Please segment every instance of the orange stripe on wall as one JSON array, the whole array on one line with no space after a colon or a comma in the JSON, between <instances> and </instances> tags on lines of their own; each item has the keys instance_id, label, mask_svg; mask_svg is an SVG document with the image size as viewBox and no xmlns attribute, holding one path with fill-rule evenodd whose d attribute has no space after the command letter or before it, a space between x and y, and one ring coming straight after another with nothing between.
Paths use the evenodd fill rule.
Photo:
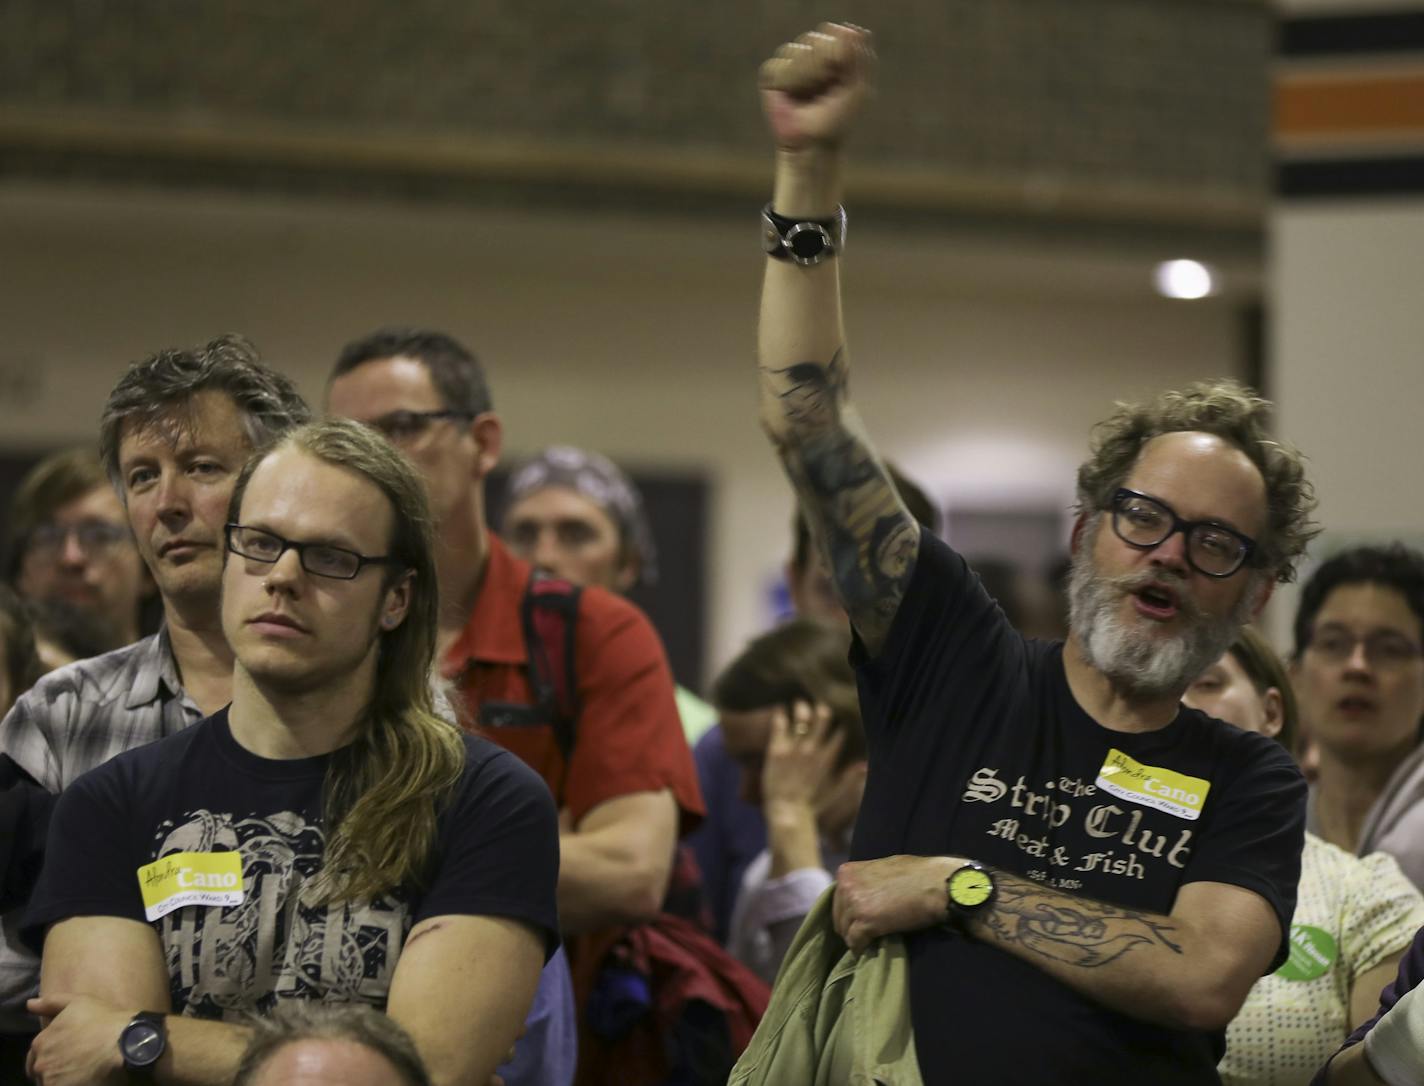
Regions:
<instances>
[{"instance_id":1,"label":"orange stripe on wall","mask_svg":"<svg viewBox=\"0 0 1424 1086\"><path fill-rule=\"evenodd\" d=\"M1338 133L1361 133L1373 130L1424 130L1424 73L1405 76L1381 76L1369 78L1319 78L1277 81L1274 97L1274 120L1276 133L1283 136Z\"/></svg>"}]
</instances>

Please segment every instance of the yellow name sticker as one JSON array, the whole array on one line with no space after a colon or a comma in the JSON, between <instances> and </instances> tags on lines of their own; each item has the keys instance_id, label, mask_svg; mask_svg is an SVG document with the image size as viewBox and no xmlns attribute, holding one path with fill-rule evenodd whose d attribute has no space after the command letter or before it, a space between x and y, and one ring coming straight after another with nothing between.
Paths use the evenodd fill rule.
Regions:
<instances>
[{"instance_id":1,"label":"yellow name sticker","mask_svg":"<svg viewBox=\"0 0 1424 1086\"><path fill-rule=\"evenodd\" d=\"M1210 787L1209 781L1159 767L1144 765L1117 749L1110 749L1095 783L1097 787L1121 799L1145 805L1187 820L1198 820Z\"/></svg>"},{"instance_id":2,"label":"yellow name sticker","mask_svg":"<svg viewBox=\"0 0 1424 1086\"><path fill-rule=\"evenodd\" d=\"M241 853L235 850L219 852L183 852L171 853L152 863L138 868L137 872L147 919L153 922L179 908L189 905L222 906L241 904L244 894Z\"/></svg>"}]
</instances>

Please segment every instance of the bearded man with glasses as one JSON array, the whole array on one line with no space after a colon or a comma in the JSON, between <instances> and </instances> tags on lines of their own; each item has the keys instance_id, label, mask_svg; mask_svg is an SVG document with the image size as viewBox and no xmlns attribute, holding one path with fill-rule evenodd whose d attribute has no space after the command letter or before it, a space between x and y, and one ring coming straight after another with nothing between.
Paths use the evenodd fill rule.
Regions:
<instances>
[{"instance_id":1,"label":"bearded man with glasses","mask_svg":"<svg viewBox=\"0 0 1424 1086\"><path fill-rule=\"evenodd\" d=\"M870 85L874 61L868 31L829 23L781 47L761 70L762 103L776 143L775 188L761 218L766 259L758 343L761 420L798 494L851 619L870 769L848 863L838 871L833 922L852 951L893 932L906 935L915 1051L925 1082L1062 1083L1216 1083L1224 1031L1256 979L1285 960L1303 842L1305 780L1280 746L1180 705L1181 695L1292 572L1310 537L1313 497L1298 454L1269 438L1266 403L1234 383L1203 384L1144 405L1122 405L1099 429L1079 477L1067 643L1028 642L1013 629L963 559L906 513L851 403L838 271L845 242L841 147Z\"/></svg>"}]
</instances>

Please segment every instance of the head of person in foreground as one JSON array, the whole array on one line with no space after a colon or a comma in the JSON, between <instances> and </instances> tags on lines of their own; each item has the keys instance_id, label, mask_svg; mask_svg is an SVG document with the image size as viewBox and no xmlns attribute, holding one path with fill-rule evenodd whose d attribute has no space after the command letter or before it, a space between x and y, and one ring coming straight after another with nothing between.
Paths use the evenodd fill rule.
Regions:
<instances>
[{"instance_id":1,"label":"head of person in foreground","mask_svg":"<svg viewBox=\"0 0 1424 1086\"><path fill-rule=\"evenodd\" d=\"M1292 580L1297 562L1317 530L1309 519L1316 502L1300 455L1268 434L1268 403L1233 381L1221 381L1163 394L1148 404L1125 404L1096 428L1090 457L1077 471L1078 515L1073 532L1069 587L1071 648L1122 692L1138 698L1175 698L1234 642L1241 627L1261 612L1276 583Z\"/></svg>"}]
</instances>

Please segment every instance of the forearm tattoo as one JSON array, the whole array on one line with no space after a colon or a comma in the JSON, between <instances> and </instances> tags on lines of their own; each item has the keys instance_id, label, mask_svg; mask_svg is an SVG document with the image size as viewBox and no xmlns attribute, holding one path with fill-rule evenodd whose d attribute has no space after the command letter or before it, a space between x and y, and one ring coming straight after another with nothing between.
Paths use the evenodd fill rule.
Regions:
<instances>
[{"instance_id":1,"label":"forearm tattoo","mask_svg":"<svg viewBox=\"0 0 1424 1086\"><path fill-rule=\"evenodd\" d=\"M779 404L788 437L778 448L815 536L822 545L843 601L863 639L872 644L882 640L909 584L918 545L918 526L906 511L868 441L848 425L843 410L848 392L848 373L842 349L826 364L805 361L782 369L763 368L763 378Z\"/></svg>"},{"instance_id":2,"label":"forearm tattoo","mask_svg":"<svg viewBox=\"0 0 1424 1086\"><path fill-rule=\"evenodd\" d=\"M1171 938L1175 930L1165 917L1072 896L1001 873L996 873L996 899L984 917L976 922L982 937L989 936L1000 944L1016 944L1038 956L1082 968L1096 968L1111 963L1137 947L1150 944L1164 947L1176 954L1182 954L1182 947Z\"/></svg>"}]
</instances>

